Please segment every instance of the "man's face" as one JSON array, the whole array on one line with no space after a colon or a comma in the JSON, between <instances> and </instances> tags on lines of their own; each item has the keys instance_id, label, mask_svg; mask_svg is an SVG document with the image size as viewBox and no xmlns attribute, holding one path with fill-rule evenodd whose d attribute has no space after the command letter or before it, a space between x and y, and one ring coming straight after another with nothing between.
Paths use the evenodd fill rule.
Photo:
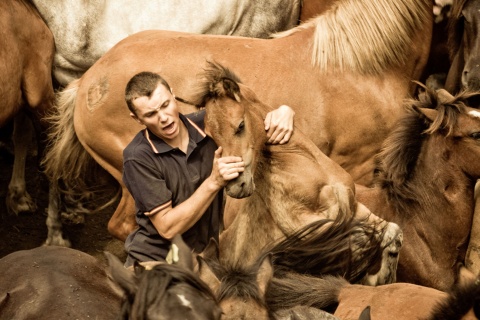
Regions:
<instances>
[{"instance_id":1,"label":"man's face","mask_svg":"<svg viewBox=\"0 0 480 320\"><path fill-rule=\"evenodd\" d=\"M175 139L179 135L180 127L180 122L178 109L174 95L163 85L159 84L150 98L143 96L136 99L133 102L136 112L130 114L136 121L145 126L153 133L157 136L163 139L167 143Z\"/></svg>"}]
</instances>

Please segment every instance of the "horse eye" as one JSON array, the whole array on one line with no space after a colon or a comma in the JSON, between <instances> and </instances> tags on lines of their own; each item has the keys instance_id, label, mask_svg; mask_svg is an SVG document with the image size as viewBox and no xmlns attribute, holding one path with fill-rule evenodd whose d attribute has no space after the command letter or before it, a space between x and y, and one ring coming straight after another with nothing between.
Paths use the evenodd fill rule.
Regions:
<instances>
[{"instance_id":1,"label":"horse eye","mask_svg":"<svg viewBox=\"0 0 480 320\"><path fill-rule=\"evenodd\" d=\"M469 136L474 139L480 140L480 132L473 132L475 133L471 133Z\"/></svg>"},{"instance_id":2,"label":"horse eye","mask_svg":"<svg viewBox=\"0 0 480 320\"><path fill-rule=\"evenodd\" d=\"M235 134L239 134L243 132L245 125L243 120L238 126L235 132Z\"/></svg>"}]
</instances>

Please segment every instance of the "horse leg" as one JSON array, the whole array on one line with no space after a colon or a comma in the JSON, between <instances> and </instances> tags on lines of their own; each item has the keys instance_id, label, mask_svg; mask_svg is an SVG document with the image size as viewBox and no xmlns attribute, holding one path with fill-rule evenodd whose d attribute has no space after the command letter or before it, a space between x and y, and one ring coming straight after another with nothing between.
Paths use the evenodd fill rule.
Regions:
<instances>
[{"instance_id":1,"label":"horse leg","mask_svg":"<svg viewBox=\"0 0 480 320\"><path fill-rule=\"evenodd\" d=\"M18 214L21 212L33 212L37 210L36 204L26 190L25 173L25 167L28 150L34 135L34 130L31 121L28 117L25 112L22 111L15 116L14 121L13 137L14 153L14 162L12 176L8 188L8 194L6 198L6 203L8 212Z\"/></svg>"},{"instance_id":2,"label":"horse leg","mask_svg":"<svg viewBox=\"0 0 480 320\"><path fill-rule=\"evenodd\" d=\"M63 228L60 216L60 193L56 182L51 182L49 188L49 198L48 213L46 223L48 231L47 239L44 245L54 245L58 246L71 247L70 241L63 236Z\"/></svg>"},{"instance_id":3,"label":"horse leg","mask_svg":"<svg viewBox=\"0 0 480 320\"><path fill-rule=\"evenodd\" d=\"M134 199L128 191L125 186L122 185L122 197L113 215L108 223L108 230L110 234L121 241L125 241L127 237L137 226L135 219L135 210Z\"/></svg>"},{"instance_id":4,"label":"horse leg","mask_svg":"<svg viewBox=\"0 0 480 320\"><path fill-rule=\"evenodd\" d=\"M397 282L396 281L396 275L399 257L399 252L403 243L403 233L400 227L394 223L385 221L385 220L375 215L366 207L362 203L357 203L356 219L365 220L378 230L383 230L383 237L380 245L383 249L381 262L379 270L374 274L367 275L363 280L363 284L372 286Z\"/></svg>"},{"instance_id":5,"label":"horse leg","mask_svg":"<svg viewBox=\"0 0 480 320\"><path fill-rule=\"evenodd\" d=\"M472 226L470 234L470 238L467 251L465 260L465 264L468 269L475 274L480 274L480 182L477 182L475 189L475 205Z\"/></svg>"}]
</instances>

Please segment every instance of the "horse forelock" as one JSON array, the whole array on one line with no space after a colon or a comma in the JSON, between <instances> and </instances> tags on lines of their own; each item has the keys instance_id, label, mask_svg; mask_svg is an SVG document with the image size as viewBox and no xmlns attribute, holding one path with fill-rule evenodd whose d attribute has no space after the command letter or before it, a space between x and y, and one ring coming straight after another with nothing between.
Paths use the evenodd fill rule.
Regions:
<instances>
[{"instance_id":1,"label":"horse forelock","mask_svg":"<svg viewBox=\"0 0 480 320\"><path fill-rule=\"evenodd\" d=\"M176 265L161 264L155 266L150 270L145 271L141 274L138 289L133 301L126 301L123 303L130 303L134 306L123 306L124 310L129 310L134 315L138 316L146 314L147 309L157 302L162 300L170 288L179 284L186 284L191 292L196 292L196 297L210 300L216 304L217 302L215 296L209 287L192 272L188 270L184 270Z\"/></svg>"},{"instance_id":2,"label":"horse forelock","mask_svg":"<svg viewBox=\"0 0 480 320\"><path fill-rule=\"evenodd\" d=\"M429 18L429 9L424 0L414 1L409 0L389 1L378 0L366 1L347 0L337 2L323 14L291 30L274 35L275 38L285 37L306 28L315 27L314 43L312 55L312 62L324 72L331 71L353 71L362 74L376 75L389 68L402 65L410 58L412 41L424 21Z\"/></svg>"},{"instance_id":3,"label":"horse forelock","mask_svg":"<svg viewBox=\"0 0 480 320\"><path fill-rule=\"evenodd\" d=\"M452 5L451 12L448 22L447 28L448 32L448 45L450 57L452 61L455 55L458 51L460 47L463 35L464 25L464 21L462 11L465 4L468 0L455 0Z\"/></svg>"},{"instance_id":4,"label":"horse forelock","mask_svg":"<svg viewBox=\"0 0 480 320\"><path fill-rule=\"evenodd\" d=\"M200 106L204 106L209 99L225 97L226 91L223 86L224 82L228 79L229 80L237 84L241 84L241 81L237 75L232 71L216 62L212 61L207 61L207 65L204 69L204 71L201 75L201 79L198 83L195 93L191 101L196 105ZM220 83L222 86L219 86Z\"/></svg>"}]
</instances>

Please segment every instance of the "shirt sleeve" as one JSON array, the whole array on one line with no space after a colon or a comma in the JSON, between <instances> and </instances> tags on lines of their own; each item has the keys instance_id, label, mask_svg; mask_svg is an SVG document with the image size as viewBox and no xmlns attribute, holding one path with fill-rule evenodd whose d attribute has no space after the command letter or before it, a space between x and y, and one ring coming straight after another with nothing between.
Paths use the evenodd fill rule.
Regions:
<instances>
[{"instance_id":1,"label":"shirt sleeve","mask_svg":"<svg viewBox=\"0 0 480 320\"><path fill-rule=\"evenodd\" d=\"M155 166L135 160L129 160L124 163L123 180L127 188L134 198L137 209L143 212L149 212L158 207L170 201L172 197L172 192L168 188L165 181L163 172Z\"/></svg>"}]
</instances>

